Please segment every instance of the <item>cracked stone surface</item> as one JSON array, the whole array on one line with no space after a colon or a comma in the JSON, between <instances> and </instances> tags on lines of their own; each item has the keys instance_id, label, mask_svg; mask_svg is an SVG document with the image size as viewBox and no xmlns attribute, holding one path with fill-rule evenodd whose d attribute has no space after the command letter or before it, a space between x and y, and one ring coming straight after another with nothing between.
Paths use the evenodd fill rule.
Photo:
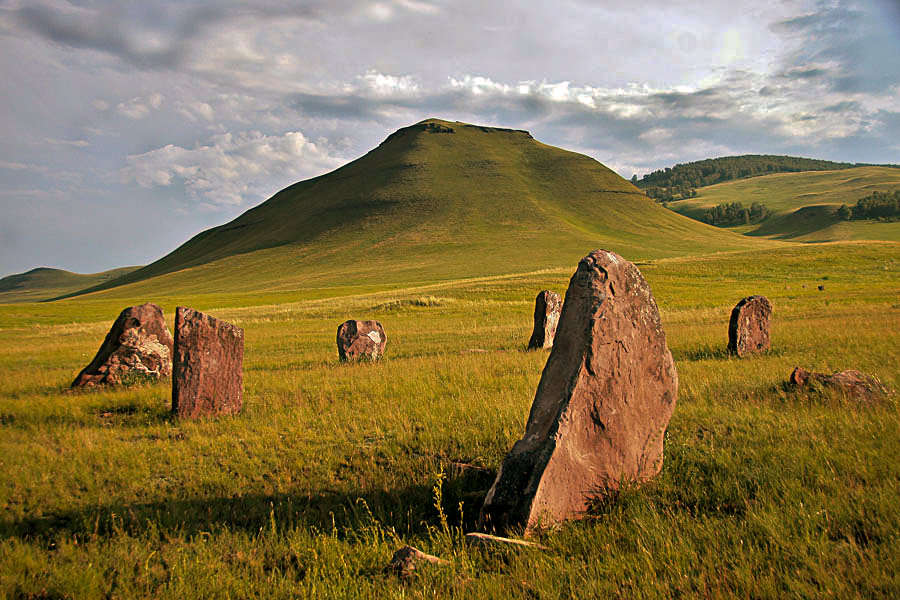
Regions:
<instances>
[{"instance_id":1,"label":"cracked stone surface","mask_svg":"<svg viewBox=\"0 0 900 600\"><path fill-rule=\"evenodd\" d=\"M336 339L340 360L347 361L367 359L372 360L378 360L384 353L387 338L380 322L373 320L366 321L348 320L338 327Z\"/></svg>"},{"instance_id":2,"label":"cracked stone surface","mask_svg":"<svg viewBox=\"0 0 900 600\"><path fill-rule=\"evenodd\" d=\"M242 328L187 307L177 307L176 313L173 375L172 412L183 418L195 418L240 412L242 408L242 366L244 342L244 332Z\"/></svg>"},{"instance_id":3,"label":"cracked stone surface","mask_svg":"<svg viewBox=\"0 0 900 600\"><path fill-rule=\"evenodd\" d=\"M166 325L162 309L158 305L150 303L125 308L115 321L95 357L78 375L72 384L72 388L120 384L126 382L132 377L155 379L171 376L172 369L173 338Z\"/></svg>"},{"instance_id":4,"label":"cracked stone surface","mask_svg":"<svg viewBox=\"0 0 900 600\"><path fill-rule=\"evenodd\" d=\"M533 331L528 344L528 349L552 348L562 308L562 299L556 292L544 290L538 293L535 302Z\"/></svg>"},{"instance_id":5,"label":"cracked stone surface","mask_svg":"<svg viewBox=\"0 0 900 600\"><path fill-rule=\"evenodd\" d=\"M501 531L513 526L524 526L526 534L539 527L582 516L592 501L627 482L642 482L656 475L662 467L664 433L675 408L678 382L677 374L650 287L633 264L612 252L596 250L581 260L566 293L555 341L540 380L524 434L504 459L495 481L487 495L479 517L479 529Z\"/></svg>"},{"instance_id":6,"label":"cracked stone surface","mask_svg":"<svg viewBox=\"0 0 900 600\"><path fill-rule=\"evenodd\" d=\"M742 299L733 309L730 318L728 336L728 351L740 357L756 353L760 353L768 351L770 347L770 321L772 313L772 304L765 296L755 295Z\"/></svg>"}]
</instances>

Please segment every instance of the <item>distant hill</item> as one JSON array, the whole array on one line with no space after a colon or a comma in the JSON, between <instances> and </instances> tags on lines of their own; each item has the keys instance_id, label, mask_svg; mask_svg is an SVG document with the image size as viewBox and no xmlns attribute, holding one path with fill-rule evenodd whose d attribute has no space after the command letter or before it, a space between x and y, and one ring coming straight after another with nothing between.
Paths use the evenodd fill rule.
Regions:
<instances>
[{"instance_id":1,"label":"distant hill","mask_svg":"<svg viewBox=\"0 0 900 600\"><path fill-rule=\"evenodd\" d=\"M593 158L537 142L528 132L429 119L394 132L368 154L330 173L292 185L227 224L200 233L167 256L122 277L81 291L88 292L128 285L123 293L179 291L222 293L403 284L528 271L575 264L587 252L598 247L613 249L632 259L694 254L757 247L762 243L685 218L649 200L641 191Z\"/></svg>"},{"instance_id":2,"label":"distant hill","mask_svg":"<svg viewBox=\"0 0 900 600\"><path fill-rule=\"evenodd\" d=\"M673 167L655 171L632 181L650 197L660 201L670 201L694 197L698 188L734 180L785 172L826 171L854 168L864 166L880 166L900 168L900 165L868 165L860 163L848 163L787 156L769 155L743 155L708 159L700 161L678 164Z\"/></svg>"},{"instance_id":3,"label":"distant hill","mask_svg":"<svg viewBox=\"0 0 900 600\"><path fill-rule=\"evenodd\" d=\"M43 267L33 269L24 273L11 275L0 279L0 303L28 302L48 299L115 279L133 271L140 267L130 266L92 274L81 274L59 269Z\"/></svg>"},{"instance_id":4,"label":"distant hill","mask_svg":"<svg viewBox=\"0 0 900 600\"><path fill-rule=\"evenodd\" d=\"M813 171L798 173L781 173L728 182L699 189L696 197L667 203L669 208L686 216L703 221L708 211L717 206L736 204L749 208L755 204L765 207L766 218L757 222L734 224L729 230L751 236L794 241L882 240L900 241L900 221L887 222L874 220L847 220L838 213L842 204L854 208L859 200L872 197L874 192L884 195L900 188L900 168L868 166L828 171Z\"/></svg>"}]
</instances>

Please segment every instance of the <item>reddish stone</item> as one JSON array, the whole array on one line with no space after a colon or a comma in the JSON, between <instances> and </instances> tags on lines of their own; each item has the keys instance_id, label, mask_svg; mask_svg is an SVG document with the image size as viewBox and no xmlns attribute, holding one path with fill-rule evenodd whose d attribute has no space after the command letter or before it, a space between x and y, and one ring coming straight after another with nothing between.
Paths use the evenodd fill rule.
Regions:
<instances>
[{"instance_id":1,"label":"reddish stone","mask_svg":"<svg viewBox=\"0 0 900 600\"><path fill-rule=\"evenodd\" d=\"M181 417L189 418L238 413L242 408L242 367L244 340L243 329L187 307L177 307L176 312L173 376L172 411Z\"/></svg>"},{"instance_id":2,"label":"reddish stone","mask_svg":"<svg viewBox=\"0 0 900 600\"><path fill-rule=\"evenodd\" d=\"M143 378L156 379L170 376L172 372L172 361L173 339L166 325L162 309L155 304L148 303L124 309L120 314L112 326L94 359L79 374L73 382L71 387L87 387L104 384L121 384L131 376Z\"/></svg>"},{"instance_id":3,"label":"reddish stone","mask_svg":"<svg viewBox=\"0 0 900 600\"><path fill-rule=\"evenodd\" d=\"M868 403L874 403L884 400L890 392L877 378L856 370L846 370L828 375L816 372L812 372L797 366L789 377L790 384L801 389L807 389L817 387L827 388L841 393L847 397Z\"/></svg>"},{"instance_id":4,"label":"reddish stone","mask_svg":"<svg viewBox=\"0 0 900 600\"><path fill-rule=\"evenodd\" d=\"M345 361L366 359L377 360L383 355L386 343L386 335L380 322L372 320L368 321L348 320L339 326L337 332L337 344L340 360Z\"/></svg>"},{"instance_id":5,"label":"reddish stone","mask_svg":"<svg viewBox=\"0 0 900 600\"><path fill-rule=\"evenodd\" d=\"M650 287L633 264L612 252L596 250L581 260L566 293L556 339L541 378L523 436L507 455L480 511L479 528L483 530L501 530L524 525L527 534L534 528L581 516L594 499L618 488L621 482L640 482L655 476L662 467L664 433L676 405L677 374Z\"/></svg>"},{"instance_id":6,"label":"reddish stone","mask_svg":"<svg viewBox=\"0 0 900 600\"><path fill-rule=\"evenodd\" d=\"M528 344L528 349L552 348L562 307L562 300L558 293L544 289L537 296L535 302L533 332Z\"/></svg>"},{"instance_id":7,"label":"reddish stone","mask_svg":"<svg viewBox=\"0 0 900 600\"><path fill-rule=\"evenodd\" d=\"M742 299L734 308L730 316L729 331L728 351L740 357L754 353L760 353L768 351L770 347L770 337L769 333L772 310L772 304L765 296L755 295Z\"/></svg>"}]
</instances>

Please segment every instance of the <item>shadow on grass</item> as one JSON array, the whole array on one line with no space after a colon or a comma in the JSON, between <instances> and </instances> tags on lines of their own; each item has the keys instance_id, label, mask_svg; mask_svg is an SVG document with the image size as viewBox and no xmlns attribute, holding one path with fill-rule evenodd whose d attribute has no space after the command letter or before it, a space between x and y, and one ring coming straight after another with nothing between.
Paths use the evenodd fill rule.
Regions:
<instances>
[{"instance_id":1,"label":"shadow on grass","mask_svg":"<svg viewBox=\"0 0 900 600\"><path fill-rule=\"evenodd\" d=\"M123 534L137 537L152 532L165 536L191 536L221 530L243 530L254 535L265 529L283 532L299 528L309 528L344 538L375 525L402 535L423 534L439 524L433 488L428 485L413 485L393 490L323 491L315 495L267 494L256 493L230 497L162 499L154 502L129 504L118 503L14 520L0 520L0 538L37 539L50 540L67 537L86 539L110 538ZM443 508L451 526L461 526L467 531L474 530L478 512L488 487L493 480L493 472L483 469L458 471L452 468L442 486ZM462 519L458 509L460 501L465 504Z\"/></svg>"}]
</instances>

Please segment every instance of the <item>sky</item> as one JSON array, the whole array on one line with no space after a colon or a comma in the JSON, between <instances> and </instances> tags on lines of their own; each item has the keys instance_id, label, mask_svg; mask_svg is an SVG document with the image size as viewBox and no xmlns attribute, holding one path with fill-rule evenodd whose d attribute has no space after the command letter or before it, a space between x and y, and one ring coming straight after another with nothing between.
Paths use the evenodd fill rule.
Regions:
<instances>
[{"instance_id":1,"label":"sky","mask_svg":"<svg viewBox=\"0 0 900 600\"><path fill-rule=\"evenodd\" d=\"M529 130L539 141L587 154L627 178L683 162L737 154L783 154L849 162L900 163L900 0L730 0L724 3L695 0L529 0L234 1L221 0L0 0L0 277L44 265L85 273L153 262L201 231L228 221L292 183L327 172L366 153L397 129L431 117Z\"/></svg>"}]
</instances>

